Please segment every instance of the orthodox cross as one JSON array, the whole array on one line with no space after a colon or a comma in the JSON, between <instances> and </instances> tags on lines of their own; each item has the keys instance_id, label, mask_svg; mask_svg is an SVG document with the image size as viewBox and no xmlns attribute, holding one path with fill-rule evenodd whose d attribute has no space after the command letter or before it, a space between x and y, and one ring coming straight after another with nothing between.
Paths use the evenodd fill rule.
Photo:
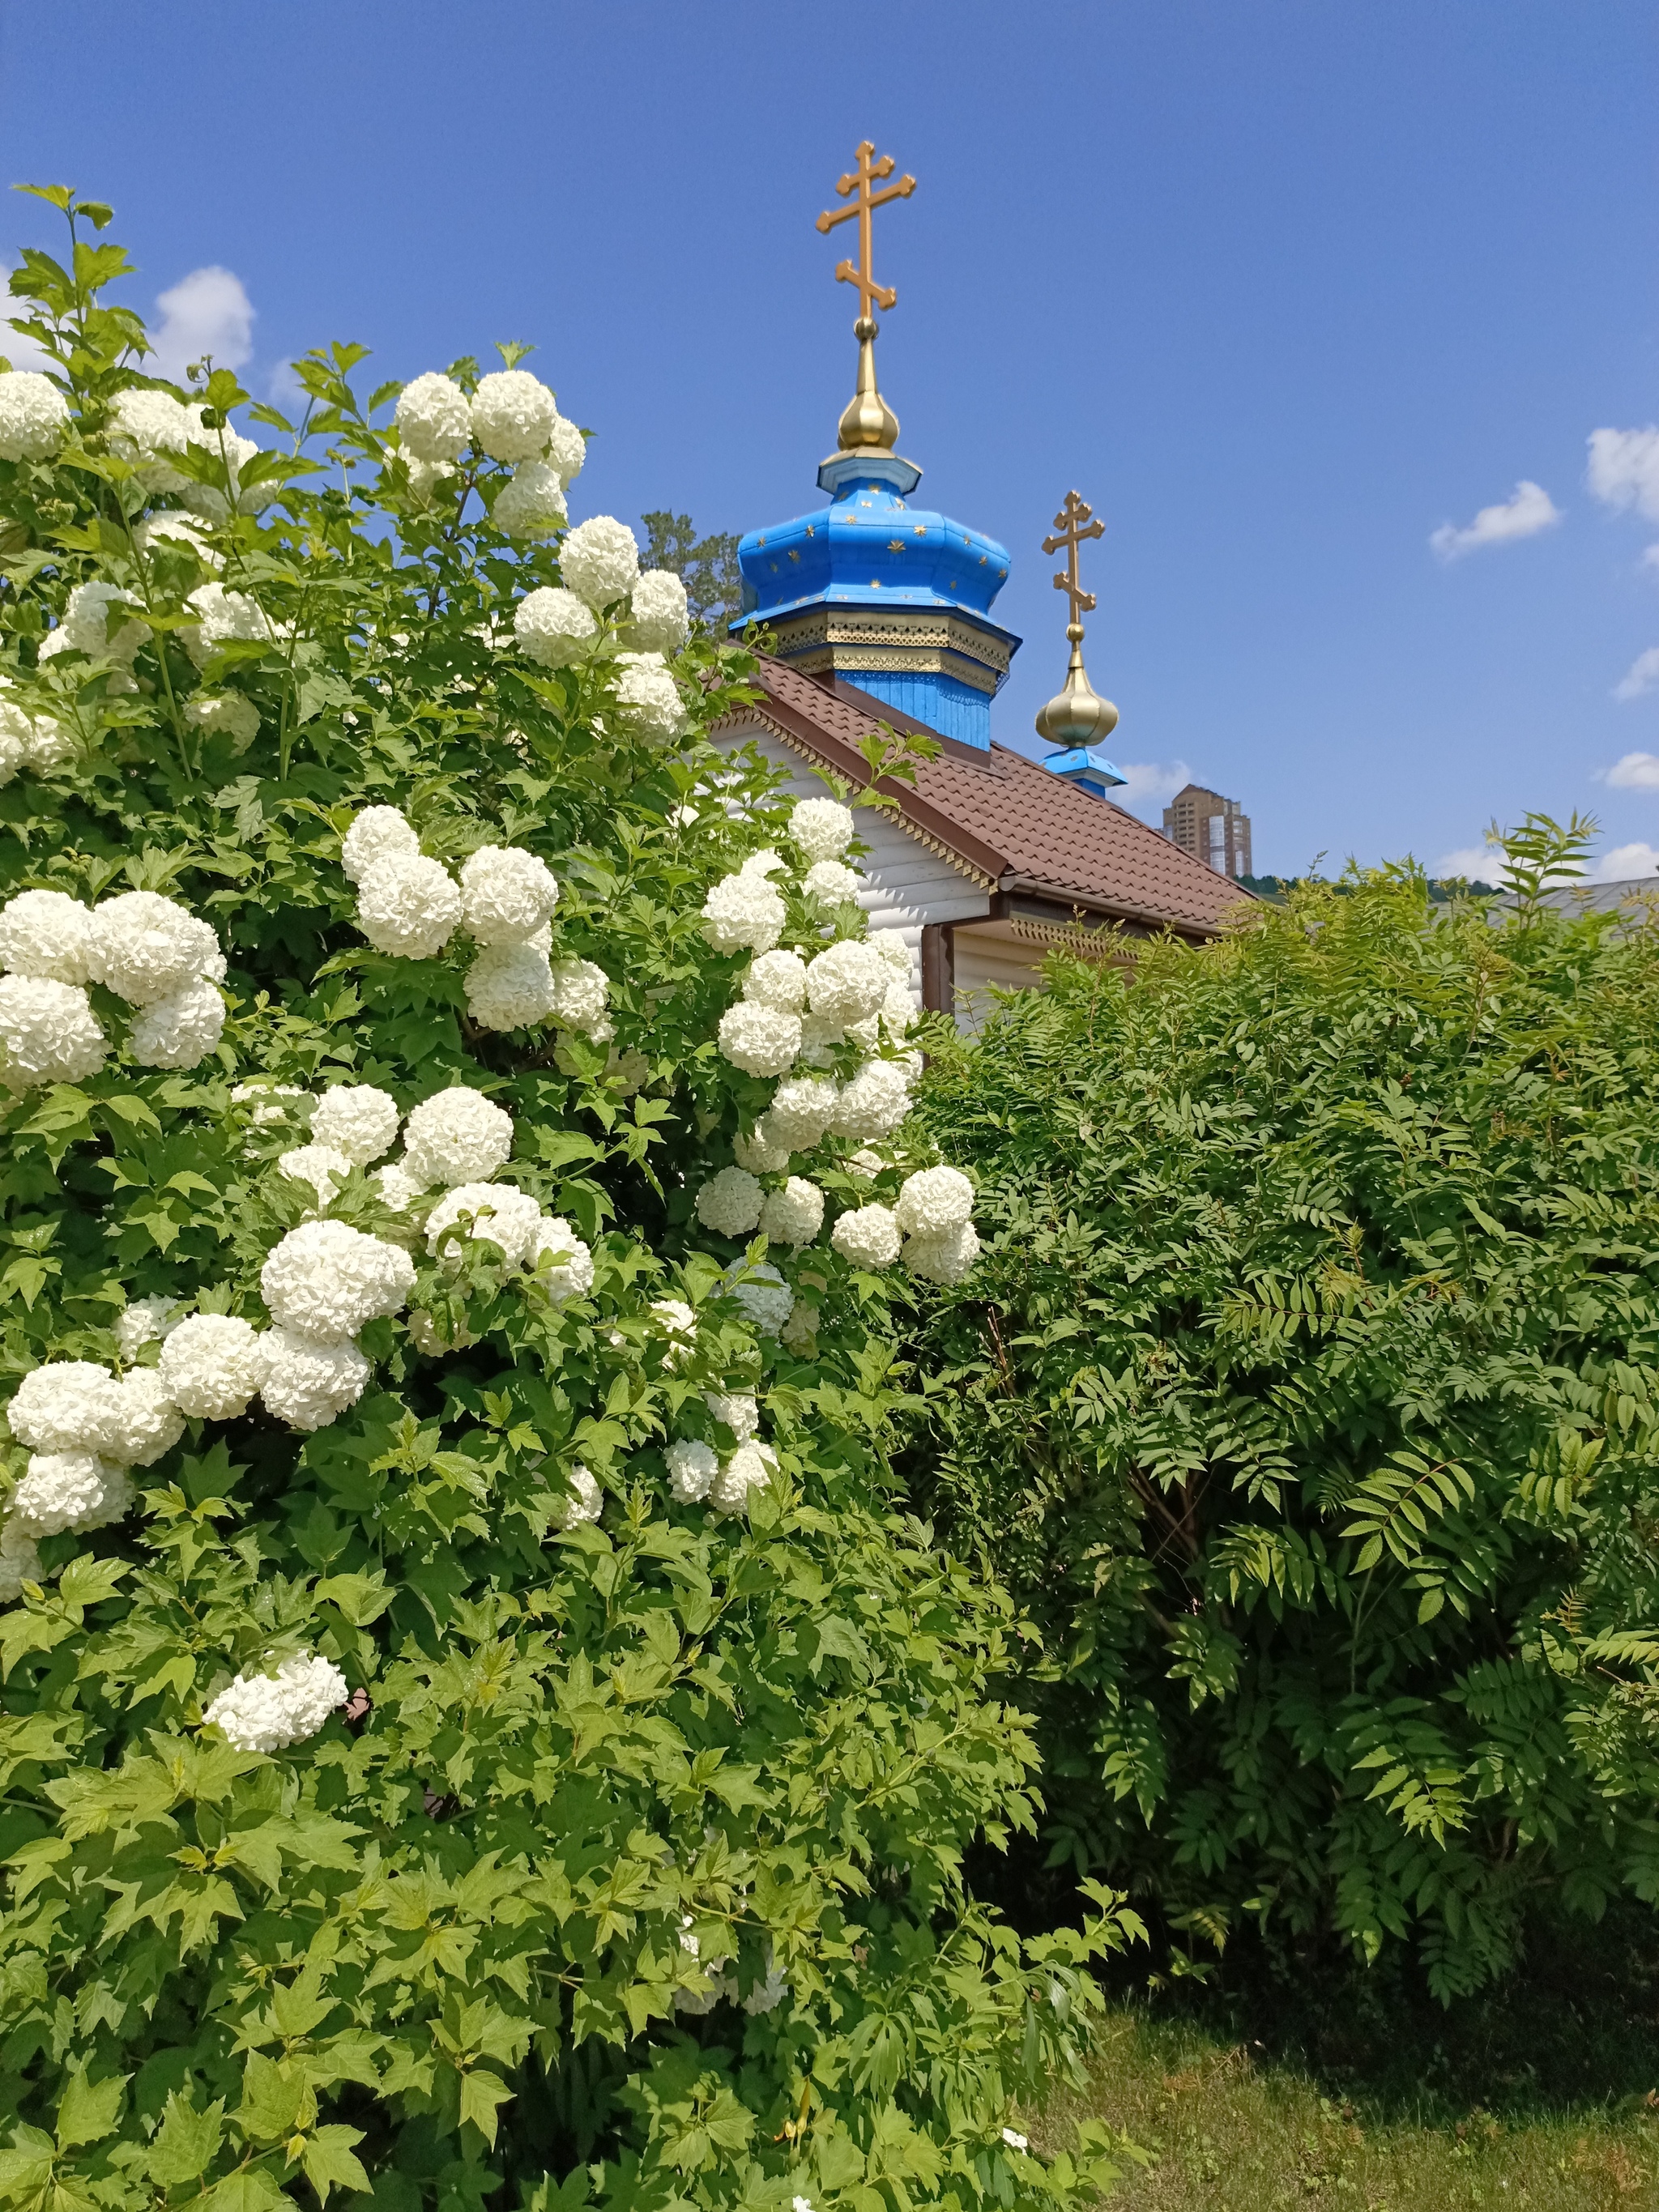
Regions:
<instances>
[{"instance_id":1,"label":"orthodox cross","mask_svg":"<svg viewBox=\"0 0 1659 2212\"><path fill-rule=\"evenodd\" d=\"M872 210L898 198L908 198L915 189L916 179L908 173L879 191L872 186L891 174L896 164L890 155L876 159L873 143L866 140L856 149L857 169L840 178L836 190L843 199L857 191L854 204L836 210L821 212L815 223L818 230L826 235L833 227L856 216L859 222L859 262L843 258L837 265L836 277L857 286L860 301L860 321L873 325L873 308L890 309L896 303L896 289L877 285L872 274Z\"/></svg>"},{"instance_id":2,"label":"orthodox cross","mask_svg":"<svg viewBox=\"0 0 1659 2212\"><path fill-rule=\"evenodd\" d=\"M1093 517L1091 507L1074 489L1068 491L1063 507L1054 521L1054 534L1042 540L1043 553L1052 555L1064 547L1067 552L1067 570L1054 574L1054 586L1067 594L1070 604L1069 635L1082 635L1081 615L1096 610L1096 597L1080 588L1078 550L1082 541L1103 536L1104 524Z\"/></svg>"}]
</instances>

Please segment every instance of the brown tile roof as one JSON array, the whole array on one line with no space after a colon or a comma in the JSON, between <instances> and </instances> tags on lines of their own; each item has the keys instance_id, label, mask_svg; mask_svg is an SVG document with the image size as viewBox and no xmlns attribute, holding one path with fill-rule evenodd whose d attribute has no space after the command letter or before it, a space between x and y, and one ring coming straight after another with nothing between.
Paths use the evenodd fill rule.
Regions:
<instances>
[{"instance_id":1,"label":"brown tile roof","mask_svg":"<svg viewBox=\"0 0 1659 2212\"><path fill-rule=\"evenodd\" d=\"M1156 927L1168 924L1183 935L1210 935L1249 893L1114 805L1074 787L1026 757L994 744L988 754L926 730L925 726L837 678L830 685L774 659L761 657L757 681L763 700L745 712L760 717L787 743L856 785L868 781L868 770L855 747L880 724L933 738L942 749L939 759L916 765L915 788L889 782L881 787L915 834L955 860L987 888Z\"/></svg>"}]
</instances>

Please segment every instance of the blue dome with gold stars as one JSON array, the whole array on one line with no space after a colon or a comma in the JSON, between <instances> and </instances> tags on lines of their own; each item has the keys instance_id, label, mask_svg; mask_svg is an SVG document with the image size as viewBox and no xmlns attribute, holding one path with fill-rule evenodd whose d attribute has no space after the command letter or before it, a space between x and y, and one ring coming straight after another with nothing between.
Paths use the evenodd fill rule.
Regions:
<instances>
[{"instance_id":1,"label":"blue dome with gold stars","mask_svg":"<svg viewBox=\"0 0 1659 2212\"><path fill-rule=\"evenodd\" d=\"M819 471L820 486L832 495L829 507L744 536L738 549L745 611L733 630L757 622L771 631L775 653L809 673L842 676L948 738L989 749L991 699L1005 680L1019 639L989 619L989 610L1008 574L1009 555L997 541L939 513L906 503L921 471L892 453L868 450L836 454Z\"/></svg>"}]
</instances>

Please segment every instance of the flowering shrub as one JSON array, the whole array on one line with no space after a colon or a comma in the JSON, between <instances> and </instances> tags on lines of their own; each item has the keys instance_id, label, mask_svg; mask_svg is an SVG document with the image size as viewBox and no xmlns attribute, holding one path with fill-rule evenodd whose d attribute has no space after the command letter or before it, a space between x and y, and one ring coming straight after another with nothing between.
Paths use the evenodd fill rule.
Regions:
<instances>
[{"instance_id":1,"label":"flowering shrub","mask_svg":"<svg viewBox=\"0 0 1659 2212\"><path fill-rule=\"evenodd\" d=\"M976 1171L995 1239L969 1282L930 1310L924 1352L933 1431L921 1487L960 1547L981 1550L1042 1632L1024 1680L1042 1729L1051 1861L1133 1884L1176 1943L1202 1953L1253 1923L1298 1960L1409 1942L1443 1997L1503 1970L1537 1906L1596 1915L1619 1891L1659 1903L1659 1838L1651 1818L1659 1732L1659 1393L1654 1167L1659 1147L1659 934L1651 915L1560 913L1538 898L1540 877L1573 859L1573 840L1537 823L1509 842L1516 909L1431 908L1421 878L1394 870L1302 891L1211 949L1139 948L1133 971L1057 962L1048 996L1011 1004L969 1047L940 1040L927 1110ZM949 1216L950 1169L917 1177L905 1224L926 1238Z\"/></svg>"},{"instance_id":2,"label":"flowering shrub","mask_svg":"<svg viewBox=\"0 0 1659 2212\"><path fill-rule=\"evenodd\" d=\"M603 516L560 535L583 441L515 353L357 396L356 347L307 356L297 427L211 372L189 393L145 378L142 326L100 295L125 265L100 209L51 191L76 234L71 269L31 252L13 280L53 374L0 373L0 672L15 758L0 799L0 1072L6 1080L0 1555L5 2027L0 2197L26 2204L252 2207L368 2191L383 2207L536 2205L1064 2205L1104 2178L1098 2139L1046 2165L1005 2131L1011 2108L1071 2063L1091 2002L1085 1961L1118 1923L1022 1945L964 1887L964 1846L1031 1823L1030 1736L988 1687L1004 1662L1006 1610L892 1503L886 1301L900 1240L963 1257L967 1211L907 1121L916 1065L878 951L841 878L854 822L833 798L787 811L757 757L720 761L701 732L742 691L743 657L687 633L683 592L639 570L630 532ZM726 1049L726 1018L750 1005L781 1025L773 1045Z\"/></svg>"}]
</instances>

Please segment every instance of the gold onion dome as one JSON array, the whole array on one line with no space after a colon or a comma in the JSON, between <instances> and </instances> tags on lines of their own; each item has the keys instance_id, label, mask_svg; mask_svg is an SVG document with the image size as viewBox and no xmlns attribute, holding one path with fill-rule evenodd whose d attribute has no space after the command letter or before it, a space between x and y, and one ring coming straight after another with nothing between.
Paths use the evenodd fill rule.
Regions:
<instances>
[{"instance_id":1,"label":"gold onion dome","mask_svg":"<svg viewBox=\"0 0 1659 2212\"><path fill-rule=\"evenodd\" d=\"M1037 733L1048 742L1064 748L1087 747L1109 736L1118 723L1120 713L1114 703L1094 692L1085 670L1082 654L1083 626L1073 623L1066 630L1073 647L1065 687L1040 709L1034 722Z\"/></svg>"}]
</instances>

